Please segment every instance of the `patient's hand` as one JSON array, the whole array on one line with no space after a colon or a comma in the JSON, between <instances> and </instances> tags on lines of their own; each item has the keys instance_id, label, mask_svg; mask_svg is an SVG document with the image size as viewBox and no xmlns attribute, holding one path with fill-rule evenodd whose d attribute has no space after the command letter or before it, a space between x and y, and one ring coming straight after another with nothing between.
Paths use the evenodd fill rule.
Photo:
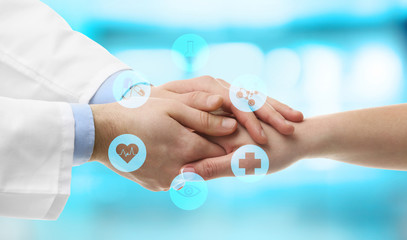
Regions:
<instances>
[{"instance_id":1,"label":"patient's hand","mask_svg":"<svg viewBox=\"0 0 407 240\"><path fill-rule=\"evenodd\" d=\"M254 141L260 144L266 144L270 136L267 135L267 131L262 127L261 120L273 127L282 134L287 135L291 135L294 131L294 125L290 122L300 122L304 119L302 113L293 109L286 105L272 98L268 97L265 104L261 108L254 112L243 112L237 109L232 103L229 97L229 90L230 84L221 79L216 79L210 76L202 76L193 79L174 81L170 82L157 87L157 89L165 90L171 93L176 93L186 95L193 98L196 91L201 91L213 94L219 94L223 99L223 110L233 114L241 125L245 127Z\"/></svg>"},{"instance_id":2,"label":"patient's hand","mask_svg":"<svg viewBox=\"0 0 407 240\"><path fill-rule=\"evenodd\" d=\"M289 136L282 135L272 127L262 122L261 121L262 126L265 131L268 138L268 144L264 145L256 144L246 129L239 125L237 130L231 135L219 137L206 137L211 141L218 144L225 149L227 155L223 156L204 159L184 166L181 172L195 172L201 176L206 180L223 177L234 176L231 167L231 159L234 152L236 150L243 145L252 144L260 146L267 154L270 162L268 173L276 172L286 168L301 158L303 151L298 144L299 140L297 132Z\"/></svg>"}]
</instances>

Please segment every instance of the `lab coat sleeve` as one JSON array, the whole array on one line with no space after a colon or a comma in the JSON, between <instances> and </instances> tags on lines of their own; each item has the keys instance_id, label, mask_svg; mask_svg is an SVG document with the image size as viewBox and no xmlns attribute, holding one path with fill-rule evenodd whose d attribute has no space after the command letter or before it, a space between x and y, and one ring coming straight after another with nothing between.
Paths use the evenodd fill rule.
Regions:
<instances>
[{"instance_id":1,"label":"lab coat sleeve","mask_svg":"<svg viewBox=\"0 0 407 240\"><path fill-rule=\"evenodd\" d=\"M73 31L63 18L46 5L38 0L0 0L0 96L23 99L32 99L78 103L87 103L102 83L110 76L116 72L130 68L113 56L105 49L79 32Z\"/></svg>"},{"instance_id":2,"label":"lab coat sleeve","mask_svg":"<svg viewBox=\"0 0 407 240\"><path fill-rule=\"evenodd\" d=\"M74 141L74 121L71 107L68 103L64 103L30 100L19 100L0 97L0 200L0 216L36 219L56 219L64 207L70 192L71 171Z\"/></svg>"}]
</instances>

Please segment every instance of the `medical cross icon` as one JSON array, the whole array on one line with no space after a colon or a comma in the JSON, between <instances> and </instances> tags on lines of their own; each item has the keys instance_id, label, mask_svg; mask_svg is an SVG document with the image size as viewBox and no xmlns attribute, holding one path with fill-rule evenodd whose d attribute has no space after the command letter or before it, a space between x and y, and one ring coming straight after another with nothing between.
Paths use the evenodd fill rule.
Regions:
<instances>
[{"instance_id":1,"label":"medical cross icon","mask_svg":"<svg viewBox=\"0 0 407 240\"><path fill-rule=\"evenodd\" d=\"M257 168L261 168L261 159L256 159L255 157L255 153L253 152L246 152L245 154L245 158L243 159L239 159L239 168L243 168L245 169L245 173L246 175L251 174L251 175L255 174L255 169Z\"/></svg>"}]
</instances>

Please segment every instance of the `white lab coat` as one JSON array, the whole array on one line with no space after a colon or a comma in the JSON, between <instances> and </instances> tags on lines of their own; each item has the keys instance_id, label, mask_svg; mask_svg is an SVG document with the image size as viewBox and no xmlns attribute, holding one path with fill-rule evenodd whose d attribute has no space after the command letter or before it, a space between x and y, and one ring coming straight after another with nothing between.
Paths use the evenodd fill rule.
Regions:
<instances>
[{"instance_id":1,"label":"white lab coat","mask_svg":"<svg viewBox=\"0 0 407 240\"><path fill-rule=\"evenodd\" d=\"M0 0L0 216L41 219L56 219L63 209L70 193L70 186L74 141L74 121L72 111L68 103L87 103L102 83L113 73L129 68L110 54L103 48L80 33L73 31L61 17L46 5L37 0Z\"/></svg>"}]
</instances>

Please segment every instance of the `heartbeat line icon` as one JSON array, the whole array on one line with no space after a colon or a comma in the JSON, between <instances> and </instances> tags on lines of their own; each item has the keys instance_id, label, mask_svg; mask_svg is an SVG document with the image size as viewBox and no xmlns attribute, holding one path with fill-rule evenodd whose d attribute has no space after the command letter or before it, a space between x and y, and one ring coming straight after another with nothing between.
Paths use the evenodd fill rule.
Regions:
<instances>
[{"instance_id":1,"label":"heartbeat line icon","mask_svg":"<svg viewBox=\"0 0 407 240\"><path fill-rule=\"evenodd\" d=\"M129 163L137 154L139 150L138 146L135 144L131 144L127 145L123 144L119 144L116 148L116 153L127 163Z\"/></svg>"}]
</instances>

